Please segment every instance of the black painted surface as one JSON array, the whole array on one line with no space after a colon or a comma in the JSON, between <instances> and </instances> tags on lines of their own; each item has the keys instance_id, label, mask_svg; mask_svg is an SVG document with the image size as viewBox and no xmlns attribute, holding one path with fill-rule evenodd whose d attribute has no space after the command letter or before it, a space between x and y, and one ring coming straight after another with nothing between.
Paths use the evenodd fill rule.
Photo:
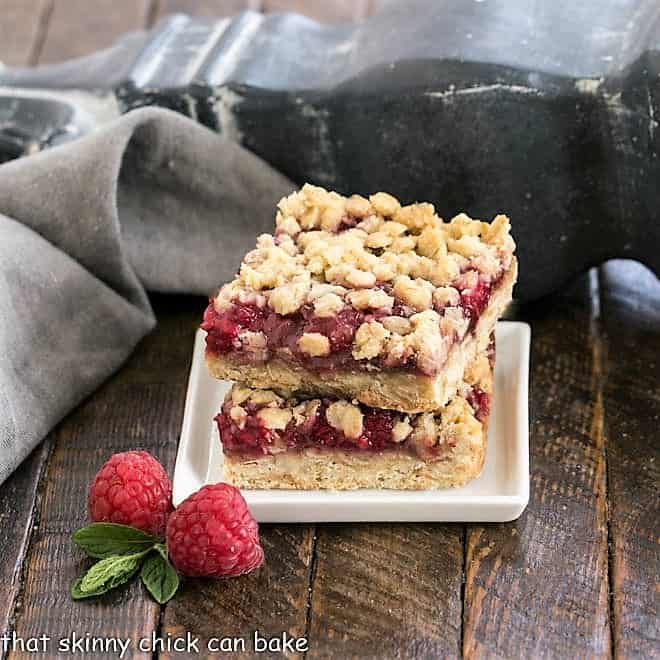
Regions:
<instances>
[{"instance_id":1,"label":"black painted surface","mask_svg":"<svg viewBox=\"0 0 660 660\"><path fill-rule=\"evenodd\" d=\"M53 99L22 97L0 94L0 162L4 162L74 138L89 130L93 124L91 119L71 104Z\"/></svg>"},{"instance_id":2,"label":"black painted surface","mask_svg":"<svg viewBox=\"0 0 660 660\"><path fill-rule=\"evenodd\" d=\"M635 258L660 273L660 223L658 219L660 84L660 8L655 1L542 3L530 12L526 2L417 1L403 2L359 25L323 26L293 14L262 15L250 11L215 23L176 15L163 21L149 34L130 35L112 49L78 61L37 69L0 71L0 84L42 88L111 90L123 111L153 103L186 114L246 145L297 182L309 180L343 192L389 190L405 201L431 200L444 218L461 210L486 219L501 211L511 215L522 265L516 296L526 300L547 294L578 273L611 257Z\"/></svg>"}]
</instances>

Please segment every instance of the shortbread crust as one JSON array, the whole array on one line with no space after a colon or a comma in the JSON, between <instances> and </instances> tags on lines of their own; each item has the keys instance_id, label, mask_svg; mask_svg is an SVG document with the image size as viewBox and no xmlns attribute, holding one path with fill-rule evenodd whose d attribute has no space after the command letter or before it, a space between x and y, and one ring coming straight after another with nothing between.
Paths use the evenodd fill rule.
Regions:
<instances>
[{"instance_id":1,"label":"shortbread crust","mask_svg":"<svg viewBox=\"0 0 660 660\"><path fill-rule=\"evenodd\" d=\"M475 478L481 473L485 456L487 428L484 424L479 433L460 439L456 446L454 455L446 461L426 462L407 454L387 452L374 456L365 456L336 450L330 454L309 449L295 454L282 454L245 461L228 456L224 458L224 479L242 489L286 489L309 490L321 489L346 490L369 488L403 490L430 490L461 486Z\"/></svg>"}]
</instances>

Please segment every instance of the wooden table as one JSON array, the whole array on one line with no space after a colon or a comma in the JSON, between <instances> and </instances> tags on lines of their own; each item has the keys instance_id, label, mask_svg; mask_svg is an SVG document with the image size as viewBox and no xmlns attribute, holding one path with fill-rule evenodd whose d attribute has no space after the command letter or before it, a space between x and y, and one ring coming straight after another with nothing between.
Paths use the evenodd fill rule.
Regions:
<instances>
[{"instance_id":1,"label":"wooden table","mask_svg":"<svg viewBox=\"0 0 660 660\"><path fill-rule=\"evenodd\" d=\"M309 637L308 658L387 657L659 657L658 626L658 429L660 425L660 282L640 265L621 261L593 271L555 297L512 309L509 317L528 321L532 327L531 390L531 502L523 516L513 524L429 524L263 525L261 535L267 561L262 569L244 578L221 581L187 580L177 598L163 608L152 602L138 583L95 602L73 603L68 594L70 582L88 563L70 542L70 533L85 522L85 498L89 479L112 452L139 447L149 449L172 471L181 421L193 338L205 301L194 297L153 296L160 324L154 333L143 341L123 369L63 421L0 490L0 626L24 639L46 633L54 640L72 635L131 638L196 635L204 642L211 637L283 634ZM78 55L109 45L123 31L149 26L162 15L175 10L218 16L249 6L263 9L300 8L324 20L357 18L374 10L374 2L316 0L312 2L212 0L0 0L0 60L13 65L44 63ZM134 648L131 657L152 657Z\"/></svg>"}]
</instances>

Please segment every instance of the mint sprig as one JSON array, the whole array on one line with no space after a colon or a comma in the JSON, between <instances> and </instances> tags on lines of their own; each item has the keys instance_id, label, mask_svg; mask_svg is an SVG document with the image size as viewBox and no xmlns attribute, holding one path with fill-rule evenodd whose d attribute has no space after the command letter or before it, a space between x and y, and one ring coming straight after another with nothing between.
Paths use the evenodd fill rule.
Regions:
<instances>
[{"instance_id":1,"label":"mint sprig","mask_svg":"<svg viewBox=\"0 0 660 660\"><path fill-rule=\"evenodd\" d=\"M91 557L103 559L115 555L125 555L136 554L154 547L161 540L135 528L125 525L113 523L92 523L74 532L72 540Z\"/></svg>"},{"instance_id":2,"label":"mint sprig","mask_svg":"<svg viewBox=\"0 0 660 660\"><path fill-rule=\"evenodd\" d=\"M74 599L85 598L91 596L99 595L125 583L135 574L140 566L142 555L117 555L102 559L95 564L78 580L74 584L72 588L72 595Z\"/></svg>"},{"instance_id":3,"label":"mint sprig","mask_svg":"<svg viewBox=\"0 0 660 660\"><path fill-rule=\"evenodd\" d=\"M161 545L157 552L153 552L147 557L142 566L141 575L142 582L156 601L162 604L170 600L176 592L179 586L179 576L167 558L165 546Z\"/></svg>"},{"instance_id":4,"label":"mint sprig","mask_svg":"<svg viewBox=\"0 0 660 660\"><path fill-rule=\"evenodd\" d=\"M142 531L129 526L111 523L94 523L75 531L71 539L90 556L99 559L85 574L74 582L71 589L71 595L76 600L100 595L129 581L142 566L141 578L146 588L158 603L165 603L173 597L179 587L179 576L169 560L166 547L161 540Z\"/></svg>"}]
</instances>

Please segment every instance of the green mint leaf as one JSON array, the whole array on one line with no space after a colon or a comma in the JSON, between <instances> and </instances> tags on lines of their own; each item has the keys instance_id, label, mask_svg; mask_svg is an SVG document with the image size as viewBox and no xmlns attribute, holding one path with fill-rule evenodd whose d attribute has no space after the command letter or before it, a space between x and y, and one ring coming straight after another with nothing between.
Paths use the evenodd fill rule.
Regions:
<instances>
[{"instance_id":1,"label":"green mint leaf","mask_svg":"<svg viewBox=\"0 0 660 660\"><path fill-rule=\"evenodd\" d=\"M72 586L71 593L73 599L77 600L91 597L101 595L114 588L120 586L130 580L136 572L128 573L125 576L114 579L111 583L106 584L94 590L88 591L83 591L81 588L81 584L85 576L82 576L77 579Z\"/></svg>"},{"instance_id":2,"label":"green mint leaf","mask_svg":"<svg viewBox=\"0 0 660 660\"><path fill-rule=\"evenodd\" d=\"M80 587L80 585L83 579L83 575L75 580L72 586L71 591L72 598L76 600L90 597L98 595L105 593L105 589L101 589L95 592L92 591L88 592L83 592Z\"/></svg>"},{"instance_id":3,"label":"green mint leaf","mask_svg":"<svg viewBox=\"0 0 660 660\"><path fill-rule=\"evenodd\" d=\"M159 539L133 527L112 523L93 523L74 532L72 540L90 556L101 559L116 555L130 555L150 550L159 540Z\"/></svg>"},{"instance_id":4,"label":"green mint leaf","mask_svg":"<svg viewBox=\"0 0 660 660\"><path fill-rule=\"evenodd\" d=\"M158 603L163 604L170 600L175 594L179 586L179 576L167 558L162 555L159 547L158 552L151 553L145 561L142 567L141 574L141 578L146 588Z\"/></svg>"},{"instance_id":5,"label":"green mint leaf","mask_svg":"<svg viewBox=\"0 0 660 660\"><path fill-rule=\"evenodd\" d=\"M99 561L90 568L84 576L75 582L72 588L72 595L74 599L98 595L127 582L137 571L141 562L141 555L123 556L118 555L105 558Z\"/></svg>"},{"instance_id":6,"label":"green mint leaf","mask_svg":"<svg viewBox=\"0 0 660 660\"><path fill-rule=\"evenodd\" d=\"M158 543L157 545L156 543L155 550L167 561L169 561L168 553L167 550L166 545L162 543Z\"/></svg>"}]
</instances>

